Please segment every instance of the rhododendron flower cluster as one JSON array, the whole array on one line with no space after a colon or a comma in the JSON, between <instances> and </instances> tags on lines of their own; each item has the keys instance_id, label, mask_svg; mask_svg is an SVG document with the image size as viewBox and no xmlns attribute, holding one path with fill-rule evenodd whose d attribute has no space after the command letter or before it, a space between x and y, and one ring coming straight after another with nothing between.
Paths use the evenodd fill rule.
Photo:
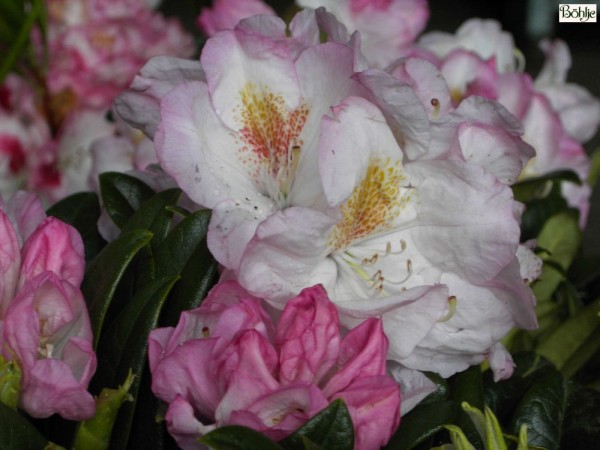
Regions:
<instances>
[{"instance_id":1,"label":"rhododendron flower cluster","mask_svg":"<svg viewBox=\"0 0 600 450\"><path fill-rule=\"evenodd\" d=\"M84 272L83 245L77 230L53 217L46 218L39 201L33 194L17 192L0 211L0 231L1 241L0 282L2 287L0 301L0 354L5 360L15 362L21 373L19 406L33 417L47 417L56 413L67 419L80 420L90 418L95 412L94 398L86 390L96 367L96 357L92 347L92 333L85 302L79 288Z\"/></svg>"},{"instance_id":2,"label":"rhododendron flower cluster","mask_svg":"<svg viewBox=\"0 0 600 450\"><path fill-rule=\"evenodd\" d=\"M519 245L521 206L514 201L510 187L534 152L521 138L521 124L500 103L479 97L469 98L455 109L441 86L419 84L421 70L436 71L435 67L405 64L396 76L378 69L364 70L356 36L348 37L334 17L321 10L304 10L292 20L288 37L284 23L276 17L260 16L244 20L232 30L223 31L207 41L196 69L175 60L150 61L145 74L119 102L118 110L153 135L160 163L194 201L213 210L208 236L209 247L230 277L237 279L248 291L281 309L305 287L323 283L339 311L342 322L348 329L371 317L381 317L390 341L389 358L410 369L434 371L447 376L489 358L498 379L511 375L513 362L499 341L513 326L535 328L534 298L528 284L537 274L536 257ZM320 31L328 34L330 42L320 43Z\"/></svg>"},{"instance_id":3,"label":"rhododendron flower cluster","mask_svg":"<svg viewBox=\"0 0 600 450\"><path fill-rule=\"evenodd\" d=\"M351 330L342 338L336 309L321 286L308 287L287 303L275 326L261 305L261 300L250 295L233 280L215 286L199 308L182 313L177 327L157 329L151 332L149 353L153 392L170 406L166 414L167 428L183 449L202 448L197 439L216 427L228 424L245 425L260 431L276 440L284 438L338 397L343 399L348 407L355 429L355 450L378 449L388 441L400 420L400 400L398 387L394 380L386 375L385 363L388 343L380 320L372 318Z\"/></svg>"}]
</instances>

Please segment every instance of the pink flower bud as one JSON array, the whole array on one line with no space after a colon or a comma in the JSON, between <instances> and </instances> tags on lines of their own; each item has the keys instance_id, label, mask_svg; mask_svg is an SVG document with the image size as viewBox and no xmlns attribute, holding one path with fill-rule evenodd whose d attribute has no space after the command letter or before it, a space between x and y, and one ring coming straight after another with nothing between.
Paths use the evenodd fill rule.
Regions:
<instances>
[{"instance_id":1,"label":"pink flower bud","mask_svg":"<svg viewBox=\"0 0 600 450\"><path fill-rule=\"evenodd\" d=\"M4 342L2 351L5 357L17 359L23 373L20 400L20 406L33 417L47 417L56 412L66 419L79 420L90 418L96 412L93 398L86 390L96 367L96 357L92 347L92 333L84 299L78 289L51 272L43 272L26 283L9 307L4 320L3 332Z\"/></svg>"},{"instance_id":2,"label":"pink flower bud","mask_svg":"<svg viewBox=\"0 0 600 450\"><path fill-rule=\"evenodd\" d=\"M280 351L280 380L283 384L302 381L318 383L337 361L339 351L340 339L339 318L334 304L328 299L326 291L320 284L303 290L299 295L288 303L278 323L276 333L276 343Z\"/></svg>"},{"instance_id":3,"label":"pink flower bud","mask_svg":"<svg viewBox=\"0 0 600 450\"><path fill-rule=\"evenodd\" d=\"M79 234L74 228L53 217L49 217L42 222L25 243L23 249L23 260L21 270L20 286L44 271L52 271L60 278L78 287L83 279L84 269L84 254L83 243Z\"/></svg>"}]
</instances>

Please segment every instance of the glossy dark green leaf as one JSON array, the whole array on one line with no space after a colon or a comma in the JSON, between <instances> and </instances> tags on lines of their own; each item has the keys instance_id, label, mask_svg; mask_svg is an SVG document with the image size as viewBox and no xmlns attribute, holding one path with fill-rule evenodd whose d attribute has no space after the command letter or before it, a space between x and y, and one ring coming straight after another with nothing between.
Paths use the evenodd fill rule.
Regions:
<instances>
[{"instance_id":1,"label":"glossy dark green leaf","mask_svg":"<svg viewBox=\"0 0 600 450\"><path fill-rule=\"evenodd\" d=\"M82 290L87 303L94 336L94 348L96 348L101 335L102 327L106 313L112 301L119 282L127 267L139 250L149 243L152 238L152 233L146 230L132 230L123 234L116 240L106 246L88 267L82 285Z\"/></svg>"},{"instance_id":2,"label":"glossy dark green leaf","mask_svg":"<svg viewBox=\"0 0 600 450\"><path fill-rule=\"evenodd\" d=\"M198 306L209 290L217 280L217 263L207 247L206 240L206 233L211 213L205 210L196 212L183 220L173 229L161 244L157 246L154 253L157 273L161 276L181 274L181 278L174 288L161 318L161 325L173 326L177 323L181 312Z\"/></svg>"},{"instance_id":3,"label":"glossy dark green leaf","mask_svg":"<svg viewBox=\"0 0 600 450\"><path fill-rule=\"evenodd\" d=\"M531 201L526 204L526 208L521 219L521 240L523 241L535 238L549 219L553 216L562 212L568 211L577 214L575 210L570 208L565 200L559 194L555 194L544 199Z\"/></svg>"},{"instance_id":4,"label":"glossy dark green leaf","mask_svg":"<svg viewBox=\"0 0 600 450\"><path fill-rule=\"evenodd\" d=\"M143 203L139 208L129 219L123 227L124 232L129 230L138 229L146 229L151 231L154 236L152 246L155 247L165 238L169 230L174 212L169 207L175 205L181 193L180 189L174 188L157 193Z\"/></svg>"},{"instance_id":5,"label":"glossy dark green leaf","mask_svg":"<svg viewBox=\"0 0 600 450\"><path fill-rule=\"evenodd\" d=\"M189 261L197 247L205 241L211 214L210 210L200 210L191 214L176 225L162 242L155 247L154 255L157 267L157 275L162 276L177 275L181 274L185 266Z\"/></svg>"},{"instance_id":6,"label":"glossy dark green leaf","mask_svg":"<svg viewBox=\"0 0 600 450\"><path fill-rule=\"evenodd\" d=\"M129 219L142 204L156 193L150 187L140 180L132 176L121 173L113 172L106 172L99 176L100 187L103 204L114 223L121 229Z\"/></svg>"},{"instance_id":7,"label":"glossy dark green leaf","mask_svg":"<svg viewBox=\"0 0 600 450\"><path fill-rule=\"evenodd\" d=\"M491 370L486 371L483 376L485 395L485 403L490 407L502 424L508 422L515 408L525 393L533 384L537 380L544 374L546 369L552 369L551 364L546 360L534 352L528 352L512 355L516 366L514 373L510 378L496 382L493 379L493 375Z\"/></svg>"},{"instance_id":8,"label":"glossy dark green leaf","mask_svg":"<svg viewBox=\"0 0 600 450\"><path fill-rule=\"evenodd\" d=\"M106 346L101 343L99 355L100 366L104 363L105 368L114 363L114 375L113 380L119 380L131 370L135 378L129 391L135 401L124 404L120 410L115 426L110 449L126 449L136 406L140 382L147 359L147 348L148 336L151 330L156 328L161 309L171 289L177 280L177 276L156 279L147 285L122 309L117 318L107 329Z\"/></svg>"},{"instance_id":9,"label":"glossy dark green leaf","mask_svg":"<svg viewBox=\"0 0 600 450\"><path fill-rule=\"evenodd\" d=\"M600 394L598 391L586 388L582 386L573 385L570 390L567 402L561 445L561 448L572 450L588 450L597 448L600 441Z\"/></svg>"},{"instance_id":10,"label":"glossy dark green leaf","mask_svg":"<svg viewBox=\"0 0 600 450\"><path fill-rule=\"evenodd\" d=\"M0 450L43 450L48 443L47 441L28 420L16 411L0 403Z\"/></svg>"},{"instance_id":11,"label":"glossy dark green leaf","mask_svg":"<svg viewBox=\"0 0 600 450\"><path fill-rule=\"evenodd\" d=\"M86 261L91 261L107 243L101 236L98 231L97 224L100 213L100 209L98 197L95 193L89 192L82 192L70 196L56 203L48 209L47 214L58 218L76 228L79 232L82 238L85 248L85 253Z\"/></svg>"},{"instance_id":12,"label":"glossy dark green leaf","mask_svg":"<svg viewBox=\"0 0 600 450\"><path fill-rule=\"evenodd\" d=\"M561 434L565 413L567 397L567 383L555 368L545 368L542 376L526 391L514 412L510 422L510 429L512 434L517 435L522 424L526 424L530 444L546 448L548 450L558 450L561 439Z\"/></svg>"},{"instance_id":13,"label":"glossy dark green leaf","mask_svg":"<svg viewBox=\"0 0 600 450\"><path fill-rule=\"evenodd\" d=\"M452 422L455 412L455 405L449 400L427 403L418 406L401 418L400 427L383 450L409 450L414 448L421 443L429 439L442 430L444 425Z\"/></svg>"},{"instance_id":14,"label":"glossy dark green leaf","mask_svg":"<svg viewBox=\"0 0 600 450\"><path fill-rule=\"evenodd\" d=\"M291 450L304 450L303 438L305 437L314 443L326 449L353 450L354 446L354 431L351 417L346 406L342 400L339 399L332 402L328 407L321 411L295 432L282 441L285 448Z\"/></svg>"},{"instance_id":15,"label":"glossy dark green leaf","mask_svg":"<svg viewBox=\"0 0 600 450\"><path fill-rule=\"evenodd\" d=\"M450 397L454 404L455 414L453 424L461 428L471 443L478 448L482 448L483 442L472 421L466 412L462 409L462 403L467 402L473 407L482 410L484 407L484 395L483 380L480 366L472 366L464 371L456 374L448 380L450 391Z\"/></svg>"},{"instance_id":16,"label":"glossy dark green leaf","mask_svg":"<svg viewBox=\"0 0 600 450\"><path fill-rule=\"evenodd\" d=\"M262 434L252 429L240 426L223 426L207 434L200 439L200 442L215 450L285 450L282 446L273 441Z\"/></svg>"}]
</instances>

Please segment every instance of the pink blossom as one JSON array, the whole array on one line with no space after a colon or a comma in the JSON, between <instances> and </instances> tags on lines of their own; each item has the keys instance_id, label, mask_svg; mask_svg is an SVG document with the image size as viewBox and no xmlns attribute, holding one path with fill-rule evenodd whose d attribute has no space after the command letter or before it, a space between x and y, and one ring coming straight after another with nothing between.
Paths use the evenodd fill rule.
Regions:
<instances>
[{"instance_id":1,"label":"pink blossom","mask_svg":"<svg viewBox=\"0 0 600 450\"><path fill-rule=\"evenodd\" d=\"M361 45L364 56L373 67L383 68L405 55L412 45L415 39L425 26L429 17L429 8L426 0L297 0L297 4L302 7L318 8L322 6L335 15L340 22L347 28L349 32L359 31L361 39Z\"/></svg>"},{"instance_id":2,"label":"pink blossom","mask_svg":"<svg viewBox=\"0 0 600 450\"><path fill-rule=\"evenodd\" d=\"M400 400L396 383L386 375L385 362L388 342L380 320L370 319L349 332L341 341L337 312L321 285L306 289L288 303L276 327L273 342L270 320L263 311L259 300L249 295L235 282L229 281L216 286L198 309L183 313L176 328L153 330L150 335L150 365L153 377L152 390L160 398L169 403L166 419L169 430L182 448L197 448L196 439L216 427L228 424L245 425L258 430L277 440L287 436L322 409L333 399L342 398L346 401L355 426L356 436L356 449L377 449L386 443L398 424Z\"/></svg>"},{"instance_id":3,"label":"pink blossom","mask_svg":"<svg viewBox=\"0 0 600 450\"><path fill-rule=\"evenodd\" d=\"M57 275L48 271L40 274L27 282L11 303L4 318L2 354L5 358L18 360L22 373L21 391L18 404L33 417L48 417L55 413L72 420L82 420L92 417L95 411L95 403L93 397L85 390L96 368L96 358L92 346L92 332L84 300L79 290L68 282L59 279Z\"/></svg>"},{"instance_id":4,"label":"pink blossom","mask_svg":"<svg viewBox=\"0 0 600 450\"><path fill-rule=\"evenodd\" d=\"M536 157L517 175L521 178L541 175L557 170L569 169L577 173L583 183L582 187L565 181L561 187L563 196L569 205L579 210L581 227L586 226L591 189L587 182L590 162L581 144L595 134L600 122L600 102L581 86L566 82L567 73L571 63L569 50L565 43L559 40L552 43L546 41L541 44L548 57L544 66L534 82L528 74L517 70L515 59L509 52L514 45L511 35L502 31L498 22L474 19L467 21L453 36L442 33L433 33L423 36L419 44L433 53L427 57L437 64L448 85L455 104L466 101L474 94L499 101L524 124L524 139L536 150ZM486 39L480 38L485 34L490 34Z\"/></svg>"},{"instance_id":5,"label":"pink blossom","mask_svg":"<svg viewBox=\"0 0 600 450\"><path fill-rule=\"evenodd\" d=\"M265 14L270 15L275 15L275 12L265 3L261 0L214 0L212 8L203 8L198 19L198 25L202 30L206 36L210 37L219 31L233 29L236 24L241 20L248 17Z\"/></svg>"},{"instance_id":6,"label":"pink blossom","mask_svg":"<svg viewBox=\"0 0 600 450\"><path fill-rule=\"evenodd\" d=\"M17 361L22 373L19 405L33 417L47 417L56 412L65 418L77 420L92 417L95 409L93 397L85 391L97 364L92 347L92 334L84 299L78 287L83 278L84 267L83 242L75 229L53 217L46 218L36 195L17 192L0 213L0 350L4 358Z\"/></svg>"}]
</instances>

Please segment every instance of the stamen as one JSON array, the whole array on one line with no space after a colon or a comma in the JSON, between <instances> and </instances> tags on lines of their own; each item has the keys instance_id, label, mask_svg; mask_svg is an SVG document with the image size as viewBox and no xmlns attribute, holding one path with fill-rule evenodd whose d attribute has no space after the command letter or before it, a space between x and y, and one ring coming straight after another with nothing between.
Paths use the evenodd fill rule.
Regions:
<instances>
[{"instance_id":1,"label":"stamen","mask_svg":"<svg viewBox=\"0 0 600 450\"><path fill-rule=\"evenodd\" d=\"M456 296L451 296L448 298L449 306L449 312L443 317L438 320L438 323L442 323L447 321L451 319L454 315L456 311L456 308L457 300Z\"/></svg>"}]
</instances>

